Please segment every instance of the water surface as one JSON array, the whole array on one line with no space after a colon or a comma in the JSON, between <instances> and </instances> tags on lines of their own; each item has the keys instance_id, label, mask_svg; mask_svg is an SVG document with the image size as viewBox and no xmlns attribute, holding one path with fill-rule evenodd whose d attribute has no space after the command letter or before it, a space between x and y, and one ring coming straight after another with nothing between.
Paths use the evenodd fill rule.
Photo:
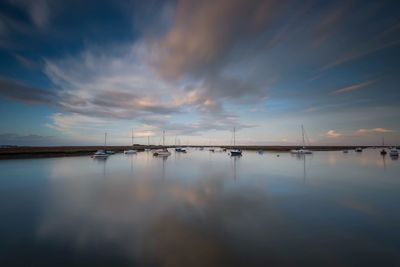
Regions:
<instances>
[{"instance_id":1,"label":"water surface","mask_svg":"<svg viewBox=\"0 0 400 267\"><path fill-rule=\"evenodd\" d=\"M130 155L116 154L105 160L96 160L89 157L77 157L0 161L0 266L304 266L400 266L400 161L381 157L378 150L366 150L362 153L320 152L300 157L288 154L267 152L261 155L255 152L244 152L243 157L230 157L225 153L190 149L187 154L173 154L167 158L157 158L146 152Z\"/></svg>"}]
</instances>

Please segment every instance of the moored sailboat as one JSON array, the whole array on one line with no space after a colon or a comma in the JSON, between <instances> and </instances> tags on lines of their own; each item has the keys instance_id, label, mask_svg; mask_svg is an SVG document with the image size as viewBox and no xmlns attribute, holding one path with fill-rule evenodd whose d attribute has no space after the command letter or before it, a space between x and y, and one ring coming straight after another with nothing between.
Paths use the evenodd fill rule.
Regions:
<instances>
[{"instance_id":1,"label":"moored sailboat","mask_svg":"<svg viewBox=\"0 0 400 267\"><path fill-rule=\"evenodd\" d=\"M131 149L127 150L126 151L125 149L124 154L136 154L137 152L137 150ZM134 137L133 128L132 130L132 134L131 138L132 142L132 148L134 145Z\"/></svg>"},{"instance_id":2,"label":"moored sailboat","mask_svg":"<svg viewBox=\"0 0 400 267\"><path fill-rule=\"evenodd\" d=\"M230 151L230 155L233 156L242 156L242 151L239 149L233 149L231 150ZM236 131L234 126L233 131L233 146L235 147L236 144L235 139L235 133Z\"/></svg>"},{"instance_id":3,"label":"moored sailboat","mask_svg":"<svg viewBox=\"0 0 400 267\"><path fill-rule=\"evenodd\" d=\"M395 147L391 148L391 149L389 153L390 157L394 158L398 158L399 156L398 149L397 151L396 147Z\"/></svg>"},{"instance_id":4,"label":"moored sailboat","mask_svg":"<svg viewBox=\"0 0 400 267\"><path fill-rule=\"evenodd\" d=\"M384 137L382 137L382 147L383 147L381 151L380 152L381 155L386 155L387 153L385 149L384 141Z\"/></svg>"},{"instance_id":5,"label":"moored sailboat","mask_svg":"<svg viewBox=\"0 0 400 267\"><path fill-rule=\"evenodd\" d=\"M170 153L167 148L165 146L165 130L163 130L163 148L161 149L156 150L153 154L155 156L162 156L166 157L170 155L171 155L171 151Z\"/></svg>"},{"instance_id":6,"label":"moored sailboat","mask_svg":"<svg viewBox=\"0 0 400 267\"><path fill-rule=\"evenodd\" d=\"M312 154L312 151L307 149L306 150L305 143L305 136L304 129L303 125L301 125L302 135L302 141L303 145L302 148L298 149L294 149L290 151L293 154Z\"/></svg>"},{"instance_id":7,"label":"moored sailboat","mask_svg":"<svg viewBox=\"0 0 400 267\"><path fill-rule=\"evenodd\" d=\"M100 158L104 159L108 158L109 154L107 153L106 148L107 133L105 133L104 146L104 150L99 150L92 155L92 158Z\"/></svg>"}]
</instances>

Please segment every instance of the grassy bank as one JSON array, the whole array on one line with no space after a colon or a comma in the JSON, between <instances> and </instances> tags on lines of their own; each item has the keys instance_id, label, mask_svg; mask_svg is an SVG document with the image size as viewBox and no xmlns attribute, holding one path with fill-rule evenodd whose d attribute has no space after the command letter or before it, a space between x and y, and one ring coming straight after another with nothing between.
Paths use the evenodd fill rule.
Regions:
<instances>
[{"instance_id":1,"label":"grassy bank","mask_svg":"<svg viewBox=\"0 0 400 267\"><path fill-rule=\"evenodd\" d=\"M128 149L135 149L139 151L142 151L147 148L157 149L161 146L154 146L136 145L134 146L109 146L105 148L102 146L73 146L51 147L20 147L0 148L0 159L34 158L51 157L83 156L92 155L95 151L103 149L111 150L117 153L120 153ZM298 148L294 146L235 146L243 150L251 150L255 151L259 150L272 151L278 151L283 152ZM354 146L310 146L308 149L319 151L341 150L346 149L354 149ZM223 148L230 149L230 146L220 146ZM204 148L208 148L210 146L201 146ZM174 146L168 146L172 148Z\"/></svg>"}]
</instances>

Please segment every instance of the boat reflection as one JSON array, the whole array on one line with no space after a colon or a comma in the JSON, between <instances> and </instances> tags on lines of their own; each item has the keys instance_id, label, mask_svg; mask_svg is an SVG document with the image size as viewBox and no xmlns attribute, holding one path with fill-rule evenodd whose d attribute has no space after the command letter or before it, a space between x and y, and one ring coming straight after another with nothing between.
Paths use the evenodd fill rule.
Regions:
<instances>
[{"instance_id":1,"label":"boat reflection","mask_svg":"<svg viewBox=\"0 0 400 267\"><path fill-rule=\"evenodd\" d=\"M229 157L231 158L233 178L234 181L237 181L238 177L237 172L237 162L240 161L241 156L233 156Z\"/></svg>"}]
</instances>

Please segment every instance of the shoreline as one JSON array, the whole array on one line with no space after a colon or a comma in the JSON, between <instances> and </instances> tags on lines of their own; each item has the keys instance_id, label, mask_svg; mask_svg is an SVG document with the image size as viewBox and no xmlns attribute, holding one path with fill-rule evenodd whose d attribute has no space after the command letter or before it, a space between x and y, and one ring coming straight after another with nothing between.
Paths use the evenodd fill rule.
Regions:
<instances>
[{"instance_id":1,"label":"shoreline","mask_svg":"<svg viewBox=\"0 0 400 267\"><path fill-rule=\"evenodd\" d=\"M98 150L111 150L117 153L123 153L124 150L133 149L140 151L144 151L146 149L159 149L164 147L161 146L133 145L135 146L70 146L48 147L12 147L0 148L0 160L13 159L49 158L54 157L90 156L91 155ZM292 149L300 148L297 146L234 146L236 147L228 146L181 146L184 147L204 148L219 147L227 149L237 148L246 151L256 151L260 150L278 152L288 152ZM372 146L308 146L307 148L314 151L325 151L352 150L358 147L367 148ZM177 146L164 146L167 148L174 148Z\"/></svg>"}]
</instances>

